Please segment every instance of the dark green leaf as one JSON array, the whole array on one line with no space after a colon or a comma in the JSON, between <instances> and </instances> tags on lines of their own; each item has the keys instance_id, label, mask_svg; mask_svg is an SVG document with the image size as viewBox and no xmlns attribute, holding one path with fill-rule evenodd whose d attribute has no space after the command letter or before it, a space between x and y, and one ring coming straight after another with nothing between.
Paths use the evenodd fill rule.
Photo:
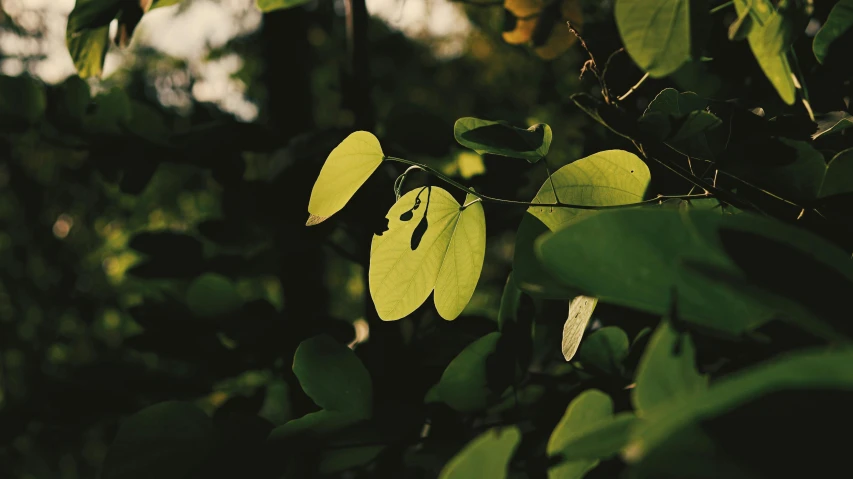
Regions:
<instances>
[{"instance_id":1,"label":"dark green leaf","mask_svg":"<svg viewBox=\"0 0 853 479\"><path fill-rule=\"evenodd\" d=\"M102 477L106 479L146 479L154 477L166 479L182 479L189 476L208 459L214 450L216 438L212 422L201 410L189 403L175 402L164 402L146 408L127 418L121 423L115 439L109 449L104 463Z\"/></svg>"},{"instance_id":2,"label":"dark green leaf","mask_svg":"<svg viewBox=\"0 0 853 479\"><path fill-rule=\"evenodd\" d=\"M495 393L489 387L487 371L487 359L495 352L501 333L494 332L480 338L469 345L455 358L449 364L442 375L438 385L437 391L442 401L459 412L468 413L479 411L487 407L495 397Z\"/></svg>"},{"instance_id":3,"label":"dark green leaf","mask_svg":"<svg viewBox=\"0 0 853 479\"><path fill-rule=\"evenodd\" d=\"M687 156L709 160L714 160L721 147L717 146L714 141L707 133L720 125L721 121L718 117L707 111L708 101L691 92L680 93L672 88L667 88L660 92L649 105L639 121L640 129L655 138L666 143L676 150Z\"/></svg>"},{"instance_id":4,"label":"dark green leaf","mask_svg":"<svg viewBox=\"0 0 853 479\"><path fill-rule=\"evenodd\" d=\"M813 140L828 134L837 133L853 126L853 116L844 111L839 111L823 114L819 114L815 115L815 119L818 125L818 129L812 136Z\"/></svg>"},{"instance_id":5,"label":"dark green leaf","mask_svg":"<svg viewBox=\"0 0 853 479\"><path fill-rule=\"evenodd\" d=\"M823 63L829 53L830 45L837 39L843 35L853 27L853 0L839 0L832 9L826 21L815 36L813 42L813 50L818 62Z\"/></svg>"},{"instance_id":6,"label":"dark green leaf","mask_svg":"<svg viewBox=\"0 0 853 479\"><path fill-rule=\"evenodd\" d=\"M327 411L344 412L360 418L369 418L372 408L372 388L370 374L352 350L326 335L319 335L301 342L295 353L293 363L293 371L306 394L319 406Z\"/></svg>"},{"instance_id":7,"label":"dark green leaf","mask_svg":"<svg viewBox=\"0 0 853 479\"><path fill-rule=\"evenodd\" d=\"M627 334L620 328L613 326L607 326L592 333L582 343L578 352L577 358L583 365L585 369L597 369L611 375L618 376L622 371L622 363L628 355L629 347L629 340Z\"/></svg>"},{"instance_id":8,"label":"dark green leaf","mask_svg":"<svg viewBox=\"0 0 853 479\"><path fill-rule=\"evenodd\" d=\"M122 6L122 0L76 0L75 7L69 15L67 30L69 34L101 28L109 25L119 12Z\"/></svg>"},{"instance_id":9,"label":"dark green leaf","mask_svg":"<svg viewBox=\"0 0 853 479\"><path fill-rule=\"evenodd\" d=\"M480 154L490 154L515 158L524 159L533 164L548 155L552 138L552 132L550 126L546 124L537 124L525 129L513 127L504 122L484 120L470 117L465 117L457 120L454 126L454 136L460 144L475 151Z\"/></svg>"},{"instance_id":10,"label":"dark green leaf","mask_svg":"<svg viewBox=\"0 0 853 479\"><path fill-rule=\"evenodd\" d=\"M828 164L824 180L820 190L820 197L826 197L848 193L853 193L853 148L838 153Z\"/></svg>"},{"instance_id":11,"label":"dark green leaf","mask_svg":"<svg viewBox=\"0 0 853 479\"><path fill-rule=\"evenodd\" d=\"M18 128L24 125L29 126L38 122L45 112L47 101L43 86L37 81L27 76L10 77L6 76L0 76L0 122L4 126Z\"/></svg>"},{"instance_id":12,"label":"dark green leaf","mask_svg":"<svg viewBox=\"0 0 853 479\"><path fill-rule=\"evenodd\" d=\"M242 306L243 301L232 282L224 276L212 273L207 273L195 279L187 289L186 297L187 305L196 316L209 318L227 315L236 311Z\"/></svg>"}]
</instances>

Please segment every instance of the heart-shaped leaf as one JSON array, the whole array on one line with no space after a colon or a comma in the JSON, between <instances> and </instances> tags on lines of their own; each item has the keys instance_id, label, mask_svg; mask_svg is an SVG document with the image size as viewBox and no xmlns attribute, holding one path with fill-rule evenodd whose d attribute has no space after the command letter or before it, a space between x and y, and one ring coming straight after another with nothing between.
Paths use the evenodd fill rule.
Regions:
<instances>
[{"instance_id":1,"label":"heart-shaped leaf","mask_svg":"<svg viewBox=\"0 0 853 479\"><path fill-rule=\"evenodd\" d=\"M481 202L469 194L464 208L446 190L436 187L424 187L409 192L401 197L387 214L388 230L374 237L371 247L369 278L369 289L380 318L387 321L400 319L410 314L425 301L433 290L436 309L444 319L451 320L459 316L470 300L480 276L485 253L485 218ZM405 213L412 212L411 218Z\"/></svg>"}]
</instances>

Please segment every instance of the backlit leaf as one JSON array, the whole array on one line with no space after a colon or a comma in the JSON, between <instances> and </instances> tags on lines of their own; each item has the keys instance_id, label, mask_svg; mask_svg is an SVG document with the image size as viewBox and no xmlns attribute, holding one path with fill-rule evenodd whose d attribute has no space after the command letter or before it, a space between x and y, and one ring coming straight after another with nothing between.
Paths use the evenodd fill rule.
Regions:
<instances>
[{"instance_id":1,"label":"backlit leaf","mask_svg":"<svg viewBox=\"0 0 853 479\"><path fill-rule=\"evenodd\" d=\"M435 307L444 319L451 320L458 316L470 300L480 275L485 251L485 220L480 202L472 203L464 209L447 191L437 187L425 187L413 190L402 196L387 214L388 230L374 237L371 247L369 278L369 289L380 318L387 321L400 319L410 314L426 300L435 288ZM469 196L466 204L474 200Z\"/></svg>"},{"instance_id":2,"label":"backlit leaf","mask_svg":"<svg viewBox=\"0 0 853 479\"><path fill-rule=\"evenodd\" d=\"M312 190L308 208L309 218L306 224L310 226L318 224L342 209L355 193L367 180L383 161L384 155L379 142L373 134L365 131L358 131L351 134L332 151L323 166Z\"/></svg>"},{"instance_id":3,"label":"backlit leaf","mask_svg":"<svg viewBox=\"0 0 853 479\"><path fill-rule=\"evenodd\" d=\"M708 21L708 2L704 0L617 0L614 9L617 26L628 53L638 66L655 78L664 77L674 72L693 57L693 52L701 48L703 41L700 26Z\"/></svg>"},{"instance_id":4,"label":"backlit leaf","mask_svg":"<svg viewBox=\"0 0 853 479\"><path fill-rule=\"evenodd\" d=\"M790 47L793 39L793 27L789 19L774 7L770 0L735 0L734 5L739 16L747 14L750 8L755 15L752 27L747 35L747 39L755 57L764 73L776 89L783 101L789 105L794 103L796 96L796 87L792 69L787 56Z\"/></svg>"},{"instance_id":5,"label":"backlit leaf","mask_svg":"<svg viewBox=\"0 0 853 479\"><path fill-rule=\"evenodd\" d=\"M566 361L570 361L574 356L577 351L584 333L598 301L597 298L586 296L577 296L570 303L568 316L563 328L561 348L563 354Z\"/></svg>"},{"instance_id":6,"label":"backlit leaf","mask_svg":"<svg viewBox=\"0 0 853 479\"><path fill-rule=\"evenodd\" d=\"M589 389L577 396L569 405L564 415L551 434L547 446L547 452L549 456L561 455L572 452L566 446L577 440L592 431L611 421L613 416L613 403L608 395L596 389ZM598 458L563 460L548 470L548 479L580 479L600 462Z\"/></svg>"}]
</instances>

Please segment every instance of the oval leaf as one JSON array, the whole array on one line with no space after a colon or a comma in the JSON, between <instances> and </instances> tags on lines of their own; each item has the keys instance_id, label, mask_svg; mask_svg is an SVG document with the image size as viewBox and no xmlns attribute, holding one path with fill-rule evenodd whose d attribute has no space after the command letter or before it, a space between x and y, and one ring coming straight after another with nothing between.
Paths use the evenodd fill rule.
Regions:
<instances>
[{"instance_id":1,"label":"oval leaf","mask_svg":"<svg viewBox=\"0 0 853 479\"><path fill-rule=\"evenodd\" d=\"M515 158L524 159L531 163L536 162L547 155L552 139L552 132L550 126L546 124L536 124L527 129L513 127L503 122L485 120L469 117L458 119L454 126L454 136L461 145L474 150L481 154L490 154Z\"/></svg>"},{"instance_id":2,"label":"oval leaf","mask_svg":"<svg viewBox=\"0 0 853 479\"><path fill-rule=\"evenodd\" d=\"M628 53L638 66L655 78L664 77L671 74L692 58L692 52L701 47L702 36L695 27L706 23L708 18L708 2L704 0L617 0L614 9L617 26Z\"/></svg>"},{"instance_id":3,"label":"oval leaf","mask_svg":"<svg viewBox=\"0 0 853 479\"><path fill-rule=\"evenodd\" d=\"M470 344L451 361L443 373L437 387L437 392L442 401L457 411L465 413L475 412L485 409L494 395L488 385L487 364L488 357L494 353L501 335L497 332L493 332L482 337Z\"/></svg>"},{"instance_id":4,"label":"oval leaf","mask_svg":"<svg viewBox=\"0 0 853 479\"><path fill-rule=\"evenodd\" d=\"M595 368L607 374L618 375L622 373L622 364L629 352L629 340L627 334L622 329L615 326L607 326L593 332L582 344L578 353L578 360L583 364L585 369Z\"/></svg>"},{"instance_id":5,"label":"oval leaf","mask_svg":"<svg viewBox=\"0 0 853 479\"><path fill-rule=\"evenodd\" d=\"M372 239L369 275L369 289L380 318L387 321L403 318L418 308L436 288L435 304L442 317L450 321L459 315L471 298L481 271L485 250L485 221L481 203L473 203L464 209L446 190L436 187L426 187L413 190L402 196L387 214L388 230Z\"/></svg>"},{"instance_id":6,"label":"oval leaf","mask_svg":"<svg viewBox=\"0 0 853 479\"><path fill-rule=\"evenodd\" d=\"M787 56L793 40L793 29L792 22L784 15L774 7L770 0L735 0L734 5L739 16L749 14L750 8L755 17L752 26L747 35L747 39L755 57L766 76L774 86L784 102L790 105L794 103L796 96L796 85L793 72Z\"/></svg>"},{"instance_id":7,"label":"oval leaf","mask_svg":"<svg viewBox=\"0 0 853 479\"><path fill-rule=\"evenodd\" d=\"M501 429L496 428L486 431L468 444L446 464L439 475L439 479L467 479L477 477L493 479L506 479L508 466L514 451L521 439L520 430L515 426Z\"/></svg>"},{"instance_id":8,"label":"oval leaf","mask_svg":"<svg viewBox=\"0 0 853 479\"><path fill-rule=\"evenodd\" d=\"M356 192L367 180L383 161L384 155L378 140L373 134L365 131L358 131L351 134L332 151L323 166L312 190L308 208L309 213L308 226L319 224L343 208Z\"/></svg>"},{"instance_id":9,"label":"oval leaf","mask_svg":"<svg viewBox=\"0 0 853 479\"><path fill-rule=\"evenodd\" d=\"M312 338L302 341L294 353L293 371L306 394L319 406L327 411L347 413L359 418L369 417L372 409L372 385L369 372L351 349L339 343L327 335L319 335Z\"/></svg>"}]
</instances>

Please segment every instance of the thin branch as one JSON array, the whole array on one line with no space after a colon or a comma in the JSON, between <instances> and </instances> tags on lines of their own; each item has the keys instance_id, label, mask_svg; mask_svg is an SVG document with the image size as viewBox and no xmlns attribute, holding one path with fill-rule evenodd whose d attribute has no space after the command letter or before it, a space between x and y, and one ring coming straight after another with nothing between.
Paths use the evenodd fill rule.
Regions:
<instances>
[{"instance_id":1,"label":"thin branch","mask_svg":"<svg viewBox=\"0 0 853 479\"><path fill-rule=\"evenodd\" d=\"M584 39L576 29L572 25L570 21L565 21L569 30L579 41L582 47L587 53L589 57L589 60L585 62L581 70L580 77L581 79L586 71L591 71L596 77L600 85L603 98L607 104L610 104L610 93L608 88L603 79L603 75L599 72L597 64L593 54L587 45Z\"/></svg>"},{"instance_id":2,"label":"thin branch","mask_svg":"<svg viewBox=\"0 0 853 479\"><path fill-rule=\"evenodd\" d=\"M635 91L649 78L650 74L647 72L643 77L624 94L616 99L619 101L622 101Z\"/></svg>"},{"instance_id":3,"label":"thin branch","mask_svg":"<svg viewBox=\"0 0 853 479\"><path fill-rule=\"evenodd\" d=\"M612 53L610 55L606 61L601 76L601 82L606 85L606 76L612 60L621 53L625 53L625 47L618 49Z\"/></svg>"},{"instance_id":4,"label":"thin branch","mask_svg":"<svg viewBox=\"0 0 853 479\"><path fill-rule=\"evenodd\" d=\"M452 186L466 193L474 196L485 202L505 204L520 205L527 207L556 207L585 210L601 210L616 209L642 206L659 202L664 200L675 199L685 199L706 198L712 196L707 193L703 194L689 195L658 195L657 197L639 202L619 205L598 206L588 205L581 205L561 203L538 203L498 198L483 194L465 186L448 177L442 173L426 165L419 164L405 159L394 157L385 157L385 160L394 161L413 166L418 166L422 169L434 175Z\"/></svg>"}]
</instances>

